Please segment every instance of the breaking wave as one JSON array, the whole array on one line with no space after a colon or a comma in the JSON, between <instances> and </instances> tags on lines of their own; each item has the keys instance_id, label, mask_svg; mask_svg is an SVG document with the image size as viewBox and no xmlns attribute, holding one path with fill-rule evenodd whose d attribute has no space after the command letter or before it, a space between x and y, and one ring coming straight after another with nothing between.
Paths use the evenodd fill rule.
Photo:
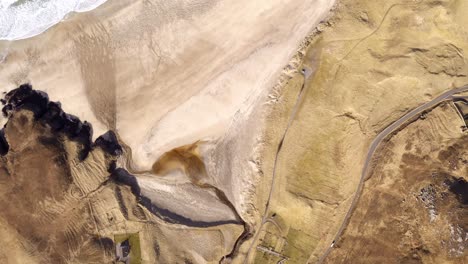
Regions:
<instances>
[{"instance_id":1,"label":"breaking wave","mask_svg":"<svg viewBox=\"0 0 468 264\"><path fill-rule=\"evenodd\" d=\"M84 12L89 11L97 7L108 0L0 0L0 39L7 40L15 40L28 38L39 34L61 21L65 16L71 12Z\"/></svg>"}]
</instances>

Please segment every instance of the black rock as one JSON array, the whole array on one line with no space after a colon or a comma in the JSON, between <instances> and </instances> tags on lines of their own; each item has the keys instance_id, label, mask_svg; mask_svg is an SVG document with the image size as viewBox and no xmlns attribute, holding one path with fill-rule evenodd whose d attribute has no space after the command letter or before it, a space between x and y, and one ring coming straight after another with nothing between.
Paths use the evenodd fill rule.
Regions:
<instances>
[{"instance_id":1,"label":"black rock","mask_svg":"<svg viewBox=\"0 0 468 264\"><path fill-rule=\"evenodd\" d=\"M107 171L112 174L114 171L115 170L117 169L117 165L115 160L112 160L109 166Z\"/></svg>"},{"instance_id":2,"label":"black rock","mask_svg":"<svg viewBox=\"0 0 468 264\"><path fill-rule=\"evenodd\" d=\"M58 131L64 128L64 121L66 114L62 111L60 103L56 102L49 102L48 108L49 108L47 112L43 115L42 119L53 129L51 130Z\"/></svg>"},{"instance_id":3,"label":"black rock","mask_svg":"<svg viewBox=\"0 0 468 264\"><path fill-rule=\"evenodd\" d=\"M2 110L4 116L8 116L10 112L24 109L32 111L36 119L50 127L53 131L63 133L71 140L78 142L82 144L82 148L79 154L80 160L84 160L88 155L92 148L92 138L93 130L91 124L85 121L83 122L76 116L68 114L63 111L59 102L50 102L48 96L44 91L34 90L30 84L24 84L7 93L4 99L5 105Z\"/></svg>"},{"instance_id":4,"label":"black rock","mask_svg":"<svg viewBox=\"0 0 468 264\"><path fill-rule=\"evenodd\" d=\"M7 93L1 102L5 105L2 110L4 116L8 117L11 112L23 109L29 110L33 112L36 119L50 127L53 132L59 132L64 134L71 140L81 143L82 145L79 155L80 160L84 160L95 145L113 156L118 156L122 154L123 150L119 143L116 135L113 131L109 131L99 137L93 145L92 138L93 132L92 125L86 121L82 122L78 117L68 114L63 111L59 102L50 102L48 95L44 92L38 90L34 90L30 84L24 84ZM7 144L3 143L2 149L7 149Z\"/></svg>"},{"instance_id":5,"label":"black rock","mask_svg":"<svg viewBox=\"0 0 468 264\"><path fill-rule=\"evenodd\" d=\"M4 117L8 117L8 113L13 109L12 105L6 104L8 105L6 105L2 108L2 112Z\"/></svg>"},{"instance_id":6,"label":"black rock","mask_svg":"<svg viewBox=\"0 0 468 264\"><path fill-rule=\"evenodd\" d=\"M138 198L140 197L141 191L135 176L131 174L126 170L122 168L116 168L111 174L111 179L113 179L116 183L125 185L130 186L132 193Z\"/></svg>"},{"instance_id":7,"label":"black rock","mask_svg":"<svg viewBox=\"0 0 468 264\"><path fill-rule=\"evenodd\" d=\"M6 104L2 111L3 111L4 115L8 113L8 111L15 110L26 109L32 111L34 114L35 118L40 118L48 110L49 96L44 92L36 90L33 90L31 84L24 84L19 87L7 93L4 100Z\"/></svg>"},{"instance_id":8,"label":"black rock","mask_svg":"<svg viewBox=\"0 0 468 264\"><path fill-rule=\"evenodd\" d=\"M104 134L97 138L95 142L95 146L101 147L104 151L114 156L118 156L122 154L122 148L118 141L117 137L113 131L109 130Z\"/></svg>"},{"instance_id":9,"label":"black rock","mask_svg":"<svg viewBox=\"0 0 468 264\"><path fill-rule=\"evenodd\" d=\"M63 128L63 132L69 136L71 138L77 137L82 128L82 124L83 125L79 118L75 116L70 114L66 114L64 119L63 120L64 127Z\"/></svg>"},{"instance_id":10,"label":"black rock","mask_svg":"<svg viewBox=\"0 0 468 264\"><path fill-rule=\"evenodd\" d=\"M468 183L466 180L461 177L458 178L452 177L451 181L449 181L449 190L456 195L459 202L465 205L468 205Z\"/></svg>"},{"instance_id":11,"label":"black rock","mask_svg":"<svg viewBox=\"0 0 468 264\"><path fill-rule=\"evenodd\" d=\"M2 156L7 154L9 150L9 145L5 137L4 130L2 129L0 129L0 155L2 155Z\"/></svg>"},{"instance_id":12,"label":"black rock","mask_svg":"<svg viewBox=\"0 0 468 264\"><path fill-rule=\"evenodd\" d=\"M81 160L85 160L92 148L92 140L93 130L92 126L89 122L85 121L83 123L79 122L81 123L81 128L77 135L72 139L80 143L83 147L79 154L80 161Z\"/></svg>"}]
</instances>

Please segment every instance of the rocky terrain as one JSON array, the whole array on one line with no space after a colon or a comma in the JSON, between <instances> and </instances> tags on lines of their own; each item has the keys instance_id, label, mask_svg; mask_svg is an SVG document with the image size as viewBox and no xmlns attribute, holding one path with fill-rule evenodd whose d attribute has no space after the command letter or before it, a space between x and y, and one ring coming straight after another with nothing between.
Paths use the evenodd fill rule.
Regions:
<instances>
[{"instance_id":1,"label":"rocky terrain","mask_svg":"<svg viewBox=\"0 0 468 264\"><path fill-rule=\"evenodd\" d=\"M275 263L281 260L294 263L318 263L330 247L350 207L359 184L368 149L373 139L389 125L414 108L437 97L440 93L468 84L465 54L468 49L464 13L468 9L464 1L350 1L344 0L339 2L330 19L318 26L316 34L305 41L289 74L285 74L271 95L268 104L270 111L264 131L265 145L258 155L262 177L257 190L258 204L264 208L258 221L254 242L242 248L252 263ZM327 263L357 263L366 262L358 250L348 258L334 258ZM451 116L449 122L459 122L452 133L462 133L460 117ZM441 263L436 259L424 259L425 263ZM451 203L456 206L457 200L451 195ZM464 174L455 174L456 179ZM381 258L376 262L386 262ZM345 251L339 256L346 256Z\"/></svg>"},{"instance_id":2,"label":"rocky terrain","mask_svg":"<svg viewBox=\"0 0 468 264\"><path fill-rule=\"evenodd\" d=\"M0 251L0 259L6 263L107 263L116 259L115 247L130 242L132 263L466 263L467 253L467 113L466 98L451 98L417 115L384 138L373 156L361 190L361 176L370 145L379 134L405 114L445 92L468 84L466 15L468 4L460 0L392 0L386 1L340 0L327 18L334 1L244 1L233 3L219 0L215 4L202 1L175 1L172 5L158 1L110 1L91 12L73 16L35 38L12 42L0 42L0 49L8 54L0 65L0 79L5 127L0 132L0 194L3 198L0 230L5 246ZM36 90L27 85L17 86L30 81Z\"/></svg>"},{"instance_id":3,"label":"rocky terrain","mask_svg":"<svg viewBox=\"0 0 468 264\"><path fill-rule=\"evenodd\" d=\"M229 219L222 219L223 215L233 214L229 206L221 207L213 218L197 220L184 210L185 217L152 203L138 184L136 178L121 168L116 168L116 160L123 152L113 132L109 131L92 142L93 133L91 125L63 112L58 103L49 100L47 94L33 89L28 85L23 85L5 95L3 110L9 119L1 134L5 154L0 159L2 209L1 219L2 227L2 239L9 242L0 250L0 258L7 263L111 263L115 258L115 240L119 235L138 234L139 248L133 249L141 252L134 263L174 262L183 259L189 262L217 262L232 252L235 242L245 228L236 214ZM188 236L182 243L175 238ZM196 243L204 249L193 248Z\"/></svg>"},{"instance_id":4,"label":"rocky terrain","mask_svg":"<svg viewBox=\"0 0 468 264\"><path fill-rule=\"evenodd\" d=\"M358 263L374 263L378 262L399 263L465 263L468 243L467 229L468 219L467 209L468 187L468 158L467 154L468 140L467 136L459 127L465 123L461 121L455 108L449 103L445 103L428 113L425 117L407 125L382 146L375 167L369 176L358 204L347 229L328 258L324 263L345 263L352 258Z\"/></svg>"},{"instance_id":5,"label":"rocky terrain","mask_svg":"<svg viewBox=\"0 0 468 264\"><path fill-rule=\"evenodd\" d=\"M37 113L53 135L71 133L73 137L61 139L61 144L72 146L63 150L52 149L43 156L59 155L73 158L67 163L85 194L93 193L92 203L96 205L88 216L102 226L92 236L105 237L124 243L126 237L135 242L137 232L141 243L141 258L144 263L163 262L219 263L221 259L240 261L239 247L251 234L250 230L258 213L254 202L255 188L260 176L253 158L261 141L260 133L265 98L302 40L329 12L335 1L315 0L285 1L206 1L202 0L164 1L110 1L89 12L70 15L64 20L36 37L14 41L0 41L0 91L5 93L5 117L0 118L1 124L6 124L5 132L0 132L0 151L8 161L16 150L10 142L9 126L13 126L17 103L10 92L25 83L31 83L39 97L38 102L25 102L25 111ZM46 262L72 262L66 255L59 260L44 256ZM124 184L125 191L107 188L114 183ZM107 154L94 161L95 154L102 150ZM121 147L115 150L112 142L118 142ZM302 10L295 16L289 15L295 10ZM66 192L68 187L64 187L56 192ZM6 226L13 232L17 227ZM22 240L32 239L23 234ZM99 196L105 192L110 196Z\"/></svg>"}]
</instances>

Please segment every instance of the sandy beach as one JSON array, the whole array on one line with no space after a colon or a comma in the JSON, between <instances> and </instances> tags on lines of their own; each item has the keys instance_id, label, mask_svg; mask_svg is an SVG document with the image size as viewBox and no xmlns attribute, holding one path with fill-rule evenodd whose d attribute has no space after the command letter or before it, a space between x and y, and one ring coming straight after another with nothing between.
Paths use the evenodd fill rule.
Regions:
<instances>
[{"instance_id":1,"label":"sandy beach","mask_svg":"<svg viewBox=\"0 0 468 264\"><path fill-rule=\"evenodd\" d=\"M229 146L240 144L232 153L223 145L222 151L224 156L242 163L255 147L255 140L240 140L241 134L235 131L251 129L243 132L254 138L257 120L249 120L249 116L262 104L302 40L328 12L334 1L304 1L238 1L231 3L224 1L185 1L170 3L163 1L109 1L93 11L76 14L39 35L32 38L13 42L1 41L1 53L6 55L0 67L0 90L7 91L24 82L30 82L38 89L46 91L50 97L61 102L65 111L91 123L96 137L111 129L115 130L131 151L130 171L148 171L160 156L171 149L203 140L209 143L208 157L221 150L216 150L222 138L229 135ZM235 178L244 177L241 168L234 166L225 171L213 168L207 170L223 175L209 175L214 178ZM213 163L223 162L214 158Z\"/></svg>"},{"instance_id":2,"label":"sandy beach","mask_svg":"<svg viewBox=\"0 0 468 264\"><path fill-rule=\"evenodd\" d=\"M64 111L92 124L94 132L93 140L109 130L115 131L126 151L117 164L135 175L145 194L153 203L165 208L170 206L170 194L184 193L177 200L176 212L199 221L245 221L252 224L258 217L255 206L255 190L260 174L254 157L261 146L265 104L270 100L278 79L293 68L286 68L302 42L329 13L335 1L323 0L305 0L213 1L205 0L157 1L116 1L110 0L88 12L69 14L64 20L36 36L16 41L0 40L0 92L7 92L23 83L31 83L35 89L45 91L52 101L59 101ZM166 152L193 144L197 145L197 155L203 163L203 174L193 176L190 165L180 172L180 166L164 175L154 170L155 165ZM196 207L187 210L185 202L195 197L200 198L202 217ZM227 235L231 244L239 236ZM205 187L215 188L216 193L209 190ZM0 117L1 124L8 120ZM222 200L229 201L229 207Z\"/></svg>"},{"instance_id":3,"label":"sandy beach","mask_svg":"<svg viewBox=\"0 0 468 264\"><path fill-rule=\"evenodd\" d=\"M12 43L2 43L2 51L9 52L1 69L2 90L8 90L20 83L28 81L50 93L51 97L59 99L67 111L93 123L96 136L111 128L116 128L123 141L133 150L133 165L136 170L147 170L161 154L173 148L203 139L218 138L226 132L236 112L248 112L260 94L271 88L301 41L324 16L332 5L331 1L269 1L263 2L239 1L235 3L200 1L172 3L141 1L116 2L110 1L97 9L86 13L76 14L40 35L29 39ZM289 15L295 10L302 10L293 17Z\"/></svg>"}]
</instances>

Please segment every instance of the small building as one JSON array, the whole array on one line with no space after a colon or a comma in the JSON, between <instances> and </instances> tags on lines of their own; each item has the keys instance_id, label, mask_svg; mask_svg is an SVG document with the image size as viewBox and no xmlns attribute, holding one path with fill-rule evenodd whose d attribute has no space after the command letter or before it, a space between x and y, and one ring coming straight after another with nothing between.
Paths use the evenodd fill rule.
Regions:
<instances>
[{"instance_id":1,"label":"small building","mask_svg":"<svg viewBox=\"0 0 468 264\"><path fill-rule=\"evenodd\" d=\"M122 262L126 264L129 264L130 262L130 254L131 248L130 243L128 239L116 244L116 261L118 262Z\"/></svg>"}]
</instances>

